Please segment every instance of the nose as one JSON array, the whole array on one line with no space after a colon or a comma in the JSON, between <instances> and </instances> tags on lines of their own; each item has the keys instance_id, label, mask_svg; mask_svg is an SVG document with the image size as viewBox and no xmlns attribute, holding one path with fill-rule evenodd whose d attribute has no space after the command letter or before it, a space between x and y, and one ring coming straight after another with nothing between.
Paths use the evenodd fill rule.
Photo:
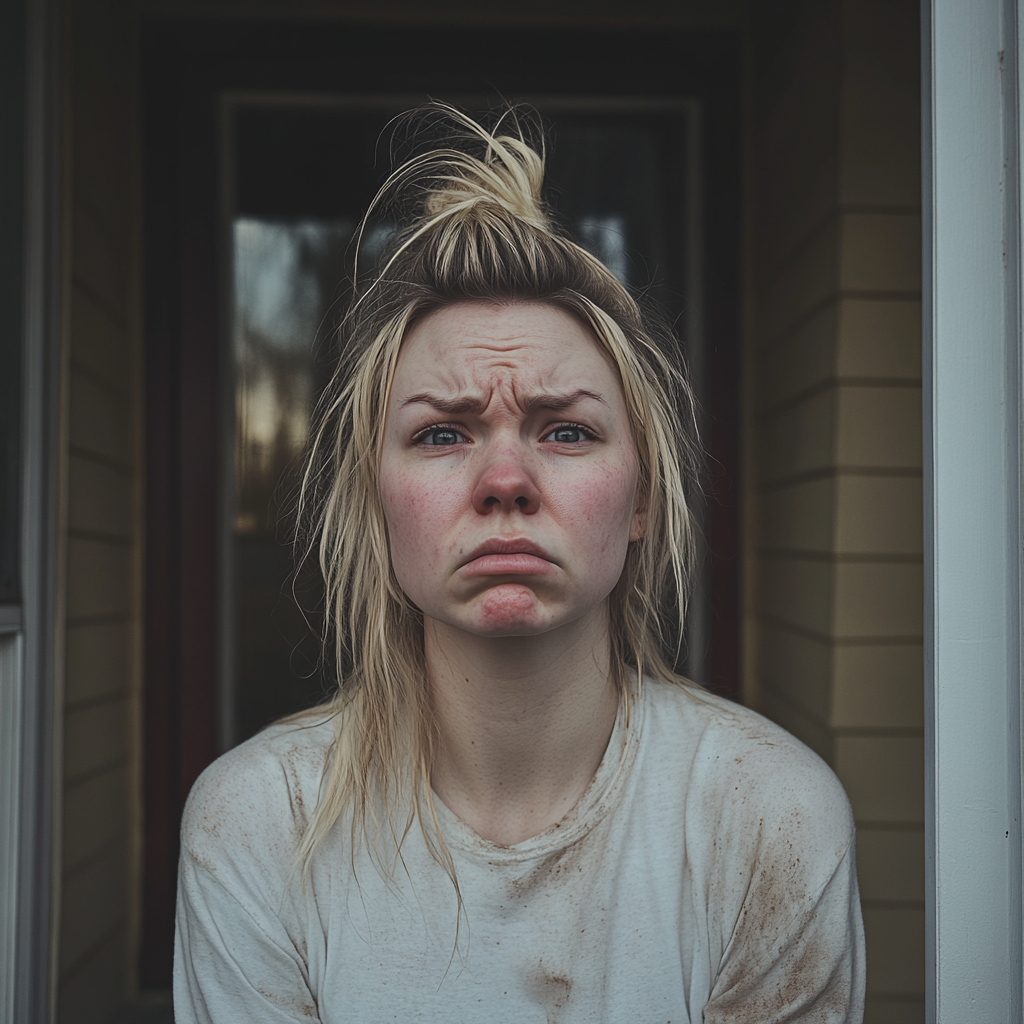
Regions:
<instances>
[{"instance_id":1,"label":"nose","mask_svg":"<svg viewBox=\"0 0 1024 1024\"><path fill-rule=\"evenodd\" d=\"M483 468L475 486L472 499L475 511L485 515L496 511L509 512L517 510L525 514L534 514L540 508L540 492L530 468L526 454L505 448L493 454Z\"/></svg>"}]
</instances>

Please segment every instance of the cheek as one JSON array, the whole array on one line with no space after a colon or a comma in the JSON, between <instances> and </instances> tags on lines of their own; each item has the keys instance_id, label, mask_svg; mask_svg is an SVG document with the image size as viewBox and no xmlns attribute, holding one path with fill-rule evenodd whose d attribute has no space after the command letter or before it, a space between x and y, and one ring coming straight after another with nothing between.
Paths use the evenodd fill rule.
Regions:
<instances>
[{"instance_id":1,"label":"cheek","mask_svg":"<svg viewBox=\"0 0 1024 1024\"><path fill-rule=\"evenodd\" d=\"M600 586L613 586L621 572L629 541L636 505L636 472L629 466L604 468L563 488L558 500L562 520L566 525L578 554L593 577L600 577Z\"/></svg>"},{"instance_id":2,"label":"cheek","mask_svg":"<svg viewBox=\"0 0 1024 1024\"><path fill-rule=\"evenodd\" d=\"M397 470L381 473L380 486L381 500L388 528L392 561L395 574L401 586L414 600L425 581L430 579L446 554L445 537L448 529L457 518L457 504L453 500L451 490L409 471Z\"/></svg>"}]
</instances>

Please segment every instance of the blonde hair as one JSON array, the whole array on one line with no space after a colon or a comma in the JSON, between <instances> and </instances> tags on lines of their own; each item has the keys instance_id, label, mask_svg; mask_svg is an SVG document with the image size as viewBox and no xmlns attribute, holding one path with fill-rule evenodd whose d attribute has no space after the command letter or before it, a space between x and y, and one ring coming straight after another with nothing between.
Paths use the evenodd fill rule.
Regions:
<instances>
[{"instance_id":1,"label":"blonde hair","mask_svg":"<svg viewBox=\"0 0 1024 1024\"><path fill-rule=\"evenodd\" d=\"M340 329L342 355L319 409L299 498L300 543L318 552L326 590L325 618L339 676L338 690L325 709L334 714L335 735L317 806L298 854L305 874L320 843L345 811L351 808L352 850L368 840L379 868L392 873L401 856L401 843L418 820L430 852L457 884L452 860L439 830L429 781L436 737L426 678L422 616L403 593L391 566L387 527L378 490L385 412L402 342L411 326L434 309L465 301L542 301L566 311L586 325L619 374L638 457L646 517L643 539L630 543L623 572L609 599L611 659L622 698L628 702L631 674L674 679L694 552L694 525L686 489L696 478L697 452L693 400L671 332L652 328L632 296L604 265L556 228L541 195L545 163L543 143L530 144L539 127L529 113L508 109L489 128L452 108L438 104L414 113L417 138L431 132L444 143L410 158L393 172L374 200L362 225L385 210L404 219L363 288L358 288ZM381 838L389 839L390 865L382 855ZM293 718L325 714L324 705Z\"/></svg>"}]
</instances>

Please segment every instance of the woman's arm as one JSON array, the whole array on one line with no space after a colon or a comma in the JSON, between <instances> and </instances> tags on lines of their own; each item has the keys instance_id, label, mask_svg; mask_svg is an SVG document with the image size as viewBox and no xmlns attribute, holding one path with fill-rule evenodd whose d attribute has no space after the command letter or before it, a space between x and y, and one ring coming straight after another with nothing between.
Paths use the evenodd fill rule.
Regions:
<instances>
[{"instance_id":1,"label":"woman's arm","mask_svg":"<svg viewBox=\"0 0 1024 1024\"><path fill-rule=\"evenodd\" d=\"M716 952L710 994L703 1016L705 1024L811 1024L860 1024L863 1016L865 971L863 930L856 874L854 818L846 794L833 772L817 755L777 726L746 710L719 705L719 721L703 736L694 779L699 799L691 803L689 859L698 876L712 926L712 947Z\"/></svg>"},{"instance_id":2,"label":"woman's arm","mask_svg":"<svg viewBox=\"0 0 1024 1024\"><path fill-rule=\"evenodd\" d=\"M176 1024L309 1024L320 1019L310 984L301 887L292 865L303 822L295 819L302 806L303 773L295 770L296 761L309 753L296 745L295 737L267 732L216 761L196 782L183 814L178 883L174 977L174 1003Z\"/></svg>"},{"instance_id":3,"label":"woman's arm","mask_svg":"<svg viewBox=\"0 0 1024 1024\"><path fill-rule=\"evenodd\" d=\"M174 979L175 1024L288 1024L320 1022L317 1005L310 991L306 966L278 917L255 894L234 892L190 851L183 849L179 870Z\"/></svg>"},{"instance_id":4,"label":"woman's arm","mask_svg":"<svg viewBox=\"0 0 1024 1024\"><path fill-rule=\"evenodd\" d=\"M818 890L800 890L798 881L804 874L783 861L763 863L753 878L704 1016L704 1024L811 1024L860 1024L863 1018L865 969L863 931L855 869L853 842L846 847L828 880ZM800 853L786 850L791 863Z\"/></svg>"}]
</instances>

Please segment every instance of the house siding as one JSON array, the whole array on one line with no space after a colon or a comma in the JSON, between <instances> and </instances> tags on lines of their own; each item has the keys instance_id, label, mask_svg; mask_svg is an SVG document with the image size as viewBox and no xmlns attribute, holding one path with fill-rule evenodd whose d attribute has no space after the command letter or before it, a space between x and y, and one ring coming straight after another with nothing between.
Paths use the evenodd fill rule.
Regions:
<instances>
[{"instance_id":1,"label":"house siding","mask_svg":"<svg viewBox=\"0 0 1024 1024\"><path fill-rule=\"evenodd\" d=\"M105 1024L133 988L136 935L139 807L140 605L139 405L140 399L139 265L135 211L136 183L132 136L131 25L124 5L89 1L64 8L71 39L68 127L65 143L71 181L68 399L66 657L63 716L62 840L56 1006L59 1024Z\"/></svg>"},{"instance_id":2,"label":"house siding","mask_svg":"<svg viewBox=\"0 0 1024 1024\"><path fill-rule=\"evenodd\" d=\"M777 54L762 54L758 97L752 104L750 327L748 371L748 625L747 690L752 702L810 745L831 764L847 788L858 824L858 864L868 949L867 1024L922 1022L924 974L921 372L918 4L906 0L840 0L801 6L798 24Z\"/></svg>"},{"instance_id":3,"label":"house siding","mask_svg":"<svg viewBox=\"0 0 1024 1024\"><path fill-rule=\"evenodd\" d=\"M781 28L752 23L748 146L746 421L744 686L747 700L796 733L831 763L848 789L858 820L858 862L868 941L868 1024L923 1021L922 543L921 538L919 99L917 3L910 0L816 0L750 7L791 17ZM138 75L133 63L137 5L113 0L67 0L71 70L66 139L71 180L67 479L68 483L66 676L64 681L61 888L57 1007L61 1023L108 1022L120 1002L136 993L141 835L141 380ZM650 4L630 12L650 24L739 27L742 15L736 4ZM517 8L513 21L560 24L620 17L622 5L572 3ZM165 1L145 8L163 14L282 14L284 4ZM448 21L507 19L496 7L455 3L430 13ZM367 17L364 3L287 6L315 17ZM421 9L394 5L394 20L424 17Z\"/></svg>"}]
</instances>

